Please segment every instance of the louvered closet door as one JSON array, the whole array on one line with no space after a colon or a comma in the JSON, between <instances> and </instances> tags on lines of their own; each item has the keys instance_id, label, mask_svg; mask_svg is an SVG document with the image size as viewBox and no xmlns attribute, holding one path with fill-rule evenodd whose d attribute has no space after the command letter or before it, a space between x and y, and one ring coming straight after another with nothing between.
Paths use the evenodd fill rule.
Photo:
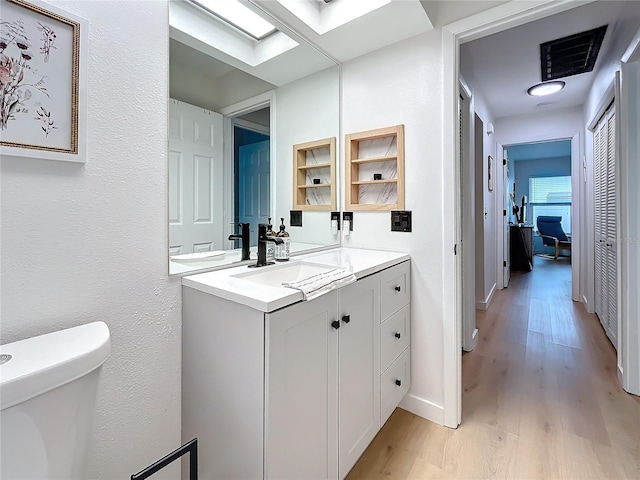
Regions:
<instances>
[{"instance_id":1,"label":"louvered closet door","mask_svg":"<svg viewBox=\"0 0 640 480\"><path fill-rule=\"evenodd\" d=\"M615 112L612 106L603 116L594 132L594 178L595 230L595 309L603 327L614 346L617 347L618 304L617 273L617 198L615 144Z\"/></svg>"},{"instance_id":2,"label":"louvered closet door","mask_svg":"<svg viewBox=\"0 0 640 480\"><path fill-rule=\"evenodd\" d=\"M594 201L595 217L594 221L595 231L595 257L594 265L595 279L594 283L595 297L595 310L602 324L605 329L605 317L603 309L603 281L602 274L604 270L604 240L602 232L603 218L603 202L604 197L602 176L603 156L601 152L602 138L605 133L606 122L600 122L596 128L594 135Z\"/></svg>"},{"instance_id":3,"label":"louvered closet door","mask_svg":"<svg viewBox=\"0 0 640 480\"><path fill-rule=\"evenodd\" d=\"M616 181L615 130L615 111L612 109L607 116L607 123L606 188L607 193L606 200L606 274L607 298L602 300L607 302L607 318L608 324L607 333L613 344L617 346L617 304L618 300L617 277L617 201L616 197L617 189Z\"/></svg>"}]
</instances>

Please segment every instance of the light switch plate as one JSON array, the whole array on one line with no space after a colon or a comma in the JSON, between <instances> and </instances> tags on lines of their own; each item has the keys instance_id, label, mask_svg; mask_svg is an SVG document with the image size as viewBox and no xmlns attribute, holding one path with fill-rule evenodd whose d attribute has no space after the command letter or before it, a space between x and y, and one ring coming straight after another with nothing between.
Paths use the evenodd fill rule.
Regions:
<instances>
[{"instance_id":1,"label":"light switch plate","mask_svg":"<svg viewBox=\"0 0 640 480\"><path fill-rule=\"evenodd\" d=\"M353 231L353 212L343 212L343 222L345 221L349 221L350 228L348 229L351 231Z\"/></svg>"},{"instance_id":2,"label":"light switch plate","mask_svg":"<svg viewBox=\"0 0 640 480\"><path fill-rule=\"evenodd\" d=\"M290 226L295 227L302 227L302 211L300 210L291 210L290 213Z\"/></svg>"},{"instance_id":3,"label":"light switch plate","mask_svg":"<svg viewBox=\"0 0 640 480\"><path fill-rule=\"evenodd\" d=\"M408 232L412 231L412 211L391 211L391 231Z\"/></svg>"}]
</instances>

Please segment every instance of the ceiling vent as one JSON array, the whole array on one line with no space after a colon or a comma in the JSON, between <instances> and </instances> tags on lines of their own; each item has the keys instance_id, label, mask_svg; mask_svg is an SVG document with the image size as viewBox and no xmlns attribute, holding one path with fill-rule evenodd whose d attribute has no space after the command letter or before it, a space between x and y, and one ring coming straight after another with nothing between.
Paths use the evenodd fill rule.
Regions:
<instances>
[{"instance_id":1,"label":"ceiling vent","mask_svg":"<svg viewBox=\"0 0 640 480\"><path fill-rule=\"evenodd\" d=\"M599 51L607 29L607 25L598 28L540 44L542 82L593 71Z\"/></svg>"}]
</instances>

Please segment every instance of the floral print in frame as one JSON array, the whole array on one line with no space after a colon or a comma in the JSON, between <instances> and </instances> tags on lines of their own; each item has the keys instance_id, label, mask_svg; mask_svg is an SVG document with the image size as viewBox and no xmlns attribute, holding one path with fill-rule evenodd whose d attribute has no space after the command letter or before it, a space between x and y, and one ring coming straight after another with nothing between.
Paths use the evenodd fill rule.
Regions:
<instances>
[{"instance_id":1,"label":"floral print in frame","mask_svg":"<svg viewBox=\"0 0 640 480\"><path fill-rule=\"evenodd\" d=\"M78 129L79 117L79 101L80 23L66 18L50 10L43 3L33 4L20 0L0 0L3 4L0 13L0 146L31 150L36 158L39 151L57 152L77 156L79 149Z\"/></svg>"}]
</instances>

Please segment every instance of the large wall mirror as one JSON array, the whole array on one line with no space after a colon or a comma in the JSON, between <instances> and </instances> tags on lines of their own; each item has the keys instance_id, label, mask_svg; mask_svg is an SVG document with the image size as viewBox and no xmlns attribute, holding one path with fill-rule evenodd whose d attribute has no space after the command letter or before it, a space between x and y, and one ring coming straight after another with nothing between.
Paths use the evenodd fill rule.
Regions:
<instances>
[{"instance_id":1,"label":"large wall mirror","mask_svg":"<svg viewBox=\"0 0 640 480\"><path fill-rule=\"evenodd\" d=\"M225 13L214 12L216 1L208 5L208 0L171 0L170 8L169 172L169 270L172 275L233 264L241 260L239 240L229 240L229 236L240 231L232 224L242 222L251 223L251 258L255 259L258 223L266 223L269 216L276 231L282 218L291 237L292 252L296 253L339 243L339 236L331 233L330 209L303 211L302 226L290 226L290 212L293 208L294 146L332 137L339 141L339 66L301 38L287 26L266 14L251 2L241 2L243 6L270 23L258 32L224 19Z\"/></svg>"}]
</instances>

